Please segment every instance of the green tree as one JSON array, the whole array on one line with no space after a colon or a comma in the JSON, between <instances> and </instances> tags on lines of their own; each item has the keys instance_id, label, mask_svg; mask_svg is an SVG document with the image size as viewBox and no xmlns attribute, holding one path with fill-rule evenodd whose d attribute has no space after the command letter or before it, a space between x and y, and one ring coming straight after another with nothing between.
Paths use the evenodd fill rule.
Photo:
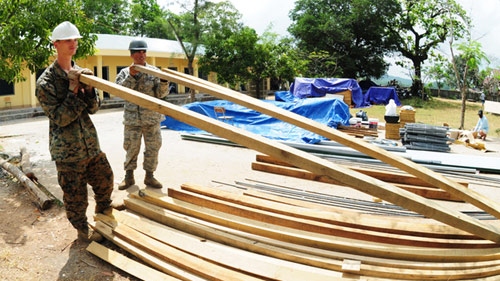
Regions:
<instances>
[{"instance_id":1,"label":"green tree","mask_svg":"<svg viewBox=\"0 0 500 281\"><path fill-rule=\"evenodd\" d=\"M258 36L254 29L247 27L243 27L242 29L225 34L225 37L215 36L206 41L204 48L204 55L200 57L199 62L200 68L205 71L212 71L217 73L218 82L223 83L227 83L234 87L241 83L245 83L252 78L248 69L253 65L255 56L258 52L255 47L258 40Z\"/></svg>"},{"instance_id":2,"label":"green tree","mask_svg":"<svg viewBox=\"0 0 500 281\"><path fill-rule=\"evenodd\" d=\"M17 1L0 1L0 21L2 25L0 29L0 78L9 82L20 81L26 79L22 75L22 70L27 68L33 73L47 66L53 51L49 37L54 27L65 20L70 21L78 27L80 32L83 37L80 41L78 51L74 58L80 58L94 53L94 45L96 40L96 36L90 34L93 30L93 22L87 18L82 10L82 2L77 0L73 1L61 0L34 1L26 0L19 0Z\"/></svg>"},{"instance_id":3,"label":"green tree","mask_svg":"<svg viewBox=\"0 0 500 281\"><path fill-rule=\"evenodd\" d=\"M379 1L363 0L346 1L342 0L297 0L295 8L289 13L293 23L289 28L289 32L298 40L298 47L306 53L317 58L318 55L328 54L330 67L327 76L338 76L350 78L363 77L379 77L386 73L389 64L384 61L384 56L393 51L395 47L393 37L385 36L388 26L392 26L395 15L400 13L401 7L397 0L383 0Z\"/></svg>"},{"instance_id":4,"label":"green tree","mask_svg":"<svg viewBox=\"0 0 500 281\"><path fill-rule=\"evenodd\" d=\"M460 51L460 55L455 57L453 48L451 48L453 68L455 73L456 80L460 90L462 99L461 108L461 114L460 129L464 129L465 114L467 94L469 89L472 85L476 85L480 84L478 80L479 67L482 61L488 61L486 54L482 51L482 47L479 42L472 40L468 40L465 42L458 44L457 50Z\"/></svg>"},{"instance_id":5,"label":"green tree","mask_svg":"<svg viewBox=\"0 0 500 281\"><path fill-rule=\"evenodd\" d=\"M422 65L429 57L431 51L436 48L447 39L450 32L452 32L454 37L459 38L463 37L465 29L470 21L465 12L460 5L453 0L422 0L418 1L410 0L400 0L402 7L402 12L393 15L396 23L387 27L390 31L388 35L398 42L397 51L404 57L412 61L414 74L412 88L414 96L419 92L424 93L422 90Z\"/></svg>"},{"instance_id":6,"label":"green tree","mask_svg":"<svg viewBox=\"0 0 500 281\"><path fill-rule=\"evenodd\" d=\"M448 74L446 68L447 70L448 61L443 55L439 54L435 55L431 55L431 66L426 69L426 73L431 81L435 83L438 88L438 97L440 97L440 91L443 87L445 83L448 79Z\"/></svg>"},{"instance_id":7,"label":"green tree","mask_svg":"<svg viewBox=\"0 0 500 281\"><path fill-rule=\"evenodd\" d=\"M269 56L263 62L265 69L261 74L263 79L270 78L272 86L276 85L279 90L283 89L285 85L291 83L295 78L297 76L305 70L306 62L300 59L298 51L292 38L282 37L271 31L272 26L270 26L260 37L256 45L261 45Z\"/></svg>"},{"instance_id":8,"label":"green tree","mask_svg":"<svg viewBox=\"0 0 500 281\"><path fill-rule=\"evenodd\" d=\"M128 33L130 22L130 18L129 1L125 0L83 0L83 9L82 9L88 18L93 20L94 23L93 28L93 33L100 34L116 34L127 35Z\"/></svg>"},{"instance_id":9,"label":"green tree","mask_svg":"<svg viewBox=\"0 0 500 281\"><path fill-rule=\"evenodd\" d=\"M177 15L169 11L166 19L172 30L176 39L180 44L185 54L188 61L188 70L189 74L193 75L193 63L195 58L198 53L198 48L203 44L209 41L224 37L230 30L234 30L240 26L238 22L241 16L231 3L227 1L216 3L203 0L194 0L193 4L187 2L182 5L184 12ZM191 100L194 101L194 91L191 91Z\"/></svg>"},{"instance_id":10,"label":"green tree","mask_svg":"<svg viewBox=\"0 0 500 281\"><path fill-rule=\"evenodd\" d=\"M132 0L131 9L131 23L130 34L138 36L148 36L158 28L158 22L157 18L161 18L164 17L164 14L160 7L155 0Z\"/></svg>"},{"instance_id":11,"label":"green tree","mask_svg":"<svg viewBox=\"0 0 500 281\"><path fill-rule=\"evenodd\" d=\"M307 61L302 58L300 54L300 50L296 46L294 40L291 38L281 38L274 49L272 55L276 60L276 70L275 74L270 78L276 78L281 90L283 87L284 83L288 82L289 83L293 82L296 77L301 76L306 72L307 66Z\"/></svg>"}]
</instances>

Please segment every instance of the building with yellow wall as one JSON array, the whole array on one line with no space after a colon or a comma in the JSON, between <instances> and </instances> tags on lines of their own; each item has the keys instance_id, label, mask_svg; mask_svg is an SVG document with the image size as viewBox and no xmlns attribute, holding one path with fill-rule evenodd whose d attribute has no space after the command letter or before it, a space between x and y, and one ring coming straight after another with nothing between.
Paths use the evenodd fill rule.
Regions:
<instances>
[{"instance_id":1,"label":"building with yellow wall","mask_svg":"<svg viewBox=\"0 0 500 281\"><path fill-rule=\"evenodd\" d=\"M82 60L77 60L76 63L80 66L93 70L96 76L114 82L117 75L122 68L129 66L132 62L128 48L130 42L138 37L117 35L99 34L96 43L96 53ZM152 65L162 68L167 68L186 73L188 62L180 45L177 41L151 38L140 38L147 42L148 46L148 55L147 62ZM38 102L36 98L35 93L37 74L32 73L28 70L24 70L23 75L26 79L25 81L12 84L0 83L0 108L33 108L38 106ZM195 76L212 81L216 79L214 74L209 75L207 74L199 73L196 58L193 64ZM176 93L186 93L188 89L181 85L172 85L176 87ZM113 98L107 93L100 92L102 98Z\"/></svg>"}]
</instances>

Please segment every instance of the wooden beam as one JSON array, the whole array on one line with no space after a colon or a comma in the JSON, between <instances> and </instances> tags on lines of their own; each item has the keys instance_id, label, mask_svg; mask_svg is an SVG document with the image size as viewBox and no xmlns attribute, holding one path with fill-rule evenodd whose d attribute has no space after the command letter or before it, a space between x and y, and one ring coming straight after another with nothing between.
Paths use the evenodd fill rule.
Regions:
<instances>
[{"instance_id":1,"label":"wooden beam","mask_svg":"<svg viewBox=\"0 0 500 281\"><path fill-rule=\"evenodd\" d=\"M322 269L280 259L272 258L266 255L258 254L225 244L215 242L204 237L199 237L184 231L175 229L169 226L157 223L143 218L135 219L118 211L114 217L119 221L119 225L125 225L159 241L167 245L178 248L184 252L194 257L198 257L211 263L221 265L231 270L266 280L308 280L312 281L329 280L336 280L331 278L336 278L340 281L341 273L329 271Z\"/></svg>"},{"instance_id":2,"label":"wooden beam","mask_svg":"<svg viewBox=\"0 0 500 281\"><path fill-rule=\"evenodd\" d=\"M387 233L380 231L368 230L361 226L353 224L349 225L342 225L314 216L314 212L308 212L299 208L287 207L283 207L284 209L278 210L274 208L267 208L264 210L255 205L249 206L251 204L240 203L222 199L234 199L234 197L220 190L217 191L226 197L218 199L223 196L210 197L207 195L192 192L194 186L183 185L183 188L189 190L181 190L170 188L168 191L170 196L176 199L200 206L246 218L257 220L261 222L317 233L358 240L398 245L409 245L418 247L455 248L491 248L498 247L498 245L486 240L469 240L439 239ZM201 187L195 188L198 192Z\"/></svg>"},{"instance_id":3,"label":"wooden beam","mask_svg":"<svg viewBox=\"0 0 500 281\"><path fill-rule=\"evenodd\" d=\"M120 269L142 280L175 281L181 280L165 274L143 264L129 258L100 244L96 242L93 242L85 249L89 252Z\"/></svg>"},{"instance_id":4,"label":"wooden beam","mask_svg":"<svg viewBox=\"0 0 500 281\"><path fill-rule=\"evenodd\" d=\"M456 227L493 242L500 243L500 230L493 226L436 203L395 186L337 165L329 161L280 143L249 132L179 106L173 105L167 102L99 78L91 75L80 75L80 81L85 84L91 85L102 90L123 98L133 103L158 112L188 124L202 129L283 161L295 164L299 167L320 175L325 175L338 179L346 185L355 187L356 189L418 213ZM350 141L362 143L358 141L351 137ZM290 117L299 116L294 114Z\"/></svg>"},{"instance_id":5,"label":"wooden beam","mask_svg":"<svg viewBox=\"0 0 500 281\"><path fill-rule=\"evenodd\" d=\"M390 244L356 240L316 233L280 226L221 212L182 201L174 199L168 196L144 190L139 194L132 194L133 198L124 200L127 209L137 212L137 205L139 200L192 217L225 227L280 241L331 251L341 252L356 255L403 260L438 262L464 262L492 260L500 258L500 248L474 249L457 249L427 248L407 246L395 246Z\"/></svg>"},{"instance_id":6,"label":"wooden beam","mask_svg":"<svg viewBox=\"0 0 500 281\"><path fill-rule=\"evenodd\" d=\"M194 184L183 184L180 188L215 198L250 207L301 218L305 218L342 226L347 226L356 228L388 233L413 236L457 240L474 240L479 241L477 237L444 224L440 224L435 221L430 219L409 217L402 220L398 217L366 214L337 207L317 204L295 199L291 199L251 190L247 190L240 194L233 192L225 191L218 189L205 187Z\"/></svg>"},{"instance_id":7,"label":"wooden beam","mask_svg":"<svg viewBox=\"0 0 500 281\"><path fill-rule=\"evenodd\" d=\"M142 232L149 236L157 237L167 243L172 243L186 251L199 252L195 255L206 257L216 252L219 257L224 253L210 245L215 242L235 248L262 255L276 258L276 265L271 269L266 269L265 265L261 267L258 262L242 259L228 251L224 256L231 260L223 263L230 267L237 266L242 263L242 267L251 266L253 274L264 276L271 275L280 280L314 280L315 276L321 277L319 269L316 275L313 268L308 269L303 265L340 272L351 272L364 277L393 278L412 280L457 280L468 278L491 276L497 274L500 267L500 260L459 263L407 262L339 254L335 256L325 257L305 253L290 249L286 244L275 241L276 245L268 244L264 241L245 238L201 223L194 218L172 212L164 209L160 210L151 205L145 203L140 210L136 209L139 213L148 213L144 216L140 216L126 212L114 212L112 218L100 214L96 219L110 222L115 219L118 224L123 224ZM192 234L194 241L182 241L172 236L179 236L182 240L186 233ZM296 267L287 272L287 261L291 261ZM330 275L327 280L345 280ZM346 267L346 263L357 266L356 268ZM173 228L178 229L181 234L174 233ZM155 217L150 220L144 217ZM309 274L304 277L304 273Z\"/></svg>"},{"instance_id":8,"label":"wooden beam","mask_svg":"<svg viewBox=\"0 0 500 281\"><path fill-rule=\"evenodd\" d=\"M94 228L96 230L103 235L106 239L139 259L150 266L158 270L181 280L188 281L206 281L206 279L193 274L185 270L175 266L162 259L135 246L114 234L113 230L118 223L114 217L106 216L102 214L96 214L95 218L96 222Z\"/></svg>"},{"instance_id":9,"label":"wooden beam","mask_svg":"<svg viewBox=\"0 0 500 281\"><path fill-rule=\"evenodd\" d=\"M303 169L296 168L259 162L252 162L252 168L253 170L271 173L293 177L309 180L332 184L339 185L344 184L336 179L333 179L327 176L317 175ZM464 202L462 199L454 197L449 193L441 189L418 186L398 183L388 182L400 188L429 199ZM366 174L362 170L361 173ZM375 175L374 178L378 178Z\"/></svg>"},{"instance_id":10,"label":"wooden beam","mask_svg":"<svg viewBox=\"0 0 500 281\"><path fill-rule=\"evenodd\" d=\"M441 175L423 166L369 143L355 138L318 122L248 96L238 92L190 75L167 69L163 69L163 72L149 68L141 67L137 70L147 73L202 91L219 98L225 99L284 121L343 144L400 169L418 177L427 182L433 186L441 188L447 191L454 196L460 198L469 203L474 205L500 219L500 204L472 190L466 188L456 182ZM298 166L299 167L321 175L323 173L318 173L309 169L308 167ZM385 200L396 204L393 200Z\"/></svg>"},{"instance_id":11,"label":"wooden beam","mask_svg":"<svg viewBox=\"0 0 500 281\"><path fill-rule=\"evenodd\" d=\"M412 185L436 188L436 187L431 185L427 182L421 179L409 174L404 172L384 171L376 169L370 169L347 165L342 165L352 170L357 171L370 176L386 182ZM273 158L267 155L258 154L256 157L256 161L284 166L293 167L297 167L293 165ZM469 183L461 181L456 182L463 185L468 188Z\"/></svg>"}]
</instances>

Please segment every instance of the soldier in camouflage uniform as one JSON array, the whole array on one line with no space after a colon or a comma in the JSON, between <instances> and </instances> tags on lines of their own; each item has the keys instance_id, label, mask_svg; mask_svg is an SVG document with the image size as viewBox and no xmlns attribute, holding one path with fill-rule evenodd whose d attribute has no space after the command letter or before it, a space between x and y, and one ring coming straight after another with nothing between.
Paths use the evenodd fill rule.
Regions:
<instances>
[{"instance_id":1,"label":"soldier in camouflage uniform","mask_svg":"<svg viewBox=\"0 0 500 281\"><path fill-rule=\"evenodd\" d=\"M87 184L91 185L96 203L95 213L111 214L111 196L113 188L113 172L105 154L101 151L96 130L89 116L99 109L100 101L96 90L92 87L80 84L79 77L81 73L92 74L91 70L83 69L74 63L72 57L76 52L80 35L78 29L71 22L63 22L54 29L51 39L57 52L56 60L44 71L37 81L36 88L36 96L49 121L49 148L52 160L55 161L58 174L58 181L63 191L63 200L67 217L73 227L77 229L79 238L88 241L99 241L103 239L99 233L95 232L88 226L86 212L88 205L88 191Z\"/></svg>"},{"instance_id":2,"label":"soldier in camouflage uniform","mask_svg":"<svg viewBox=\"0 0 500 281\"><path fill-rule=\"evenodd\" d=\"M137 167L137 162L141 144L141 139L144 138L145 146L143 164L143 169L147 172L143 183L149 187L161 189L162 185L154 176L158 163L158 156L159 150L162 144L162 140L160 124L164 117L162 114L139 106L133 103L126 101L124 107L124 148L126 152L126 158L124 164L124 168L126 172L125 177L119 185L119 189L123 190L135 184L134 171ZM129 45L130 55L133 60L132 65L121 70L116 79L116 83L123 86L160 99L167 96L169 84L167 80L162 80L155 76L140 72L134 69L134 65L141 65L149 68L158 69L157 67L146 63L147 43L143 40L132 40Z\"/></svg>"}]
</instances>

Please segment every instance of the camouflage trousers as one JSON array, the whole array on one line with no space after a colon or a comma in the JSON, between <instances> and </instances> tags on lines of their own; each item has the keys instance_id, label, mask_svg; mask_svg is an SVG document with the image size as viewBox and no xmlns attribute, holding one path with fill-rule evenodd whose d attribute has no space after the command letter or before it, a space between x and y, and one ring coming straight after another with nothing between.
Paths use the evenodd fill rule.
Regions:
<instances>
[{"instance_id":1,"label":"camouflage trousers","mask_svg":"<svg viewBox=\"0 0 500 281\"><path fill-rule=\"evenodd\" d=\"M112 169L104 152L102 152L95 157L73 163L68 163L56 162L58 174L58 181L63 191L63 200L67 217L74 228L79 229L87 229L87 219L86 212L88 205L88 192L87 183L91 186L94 193L94 197L96 204L96 213L101 212L107 208L109 208L112 201L111 196L113 189L114 181L114 177Z\"/></svg>"},{"instance_id":2,"label":"camouflage trousers","mask_svg":"<svg viewBox=\"0 0 500 281\"><path fill-rule=\"evenodd\" d=\"M126 152L126 158L124 164L124 170L135 170L137 167L138 156L140 151L142 138L144 138L145 149L144 150L143 169L146 171L155 172L158 165L158 155L162 144L162 140L160 124L155 125L145 126L137 126L125 125L124 130L124 144L123 146Z\"/></svg>"}]
</instances>

